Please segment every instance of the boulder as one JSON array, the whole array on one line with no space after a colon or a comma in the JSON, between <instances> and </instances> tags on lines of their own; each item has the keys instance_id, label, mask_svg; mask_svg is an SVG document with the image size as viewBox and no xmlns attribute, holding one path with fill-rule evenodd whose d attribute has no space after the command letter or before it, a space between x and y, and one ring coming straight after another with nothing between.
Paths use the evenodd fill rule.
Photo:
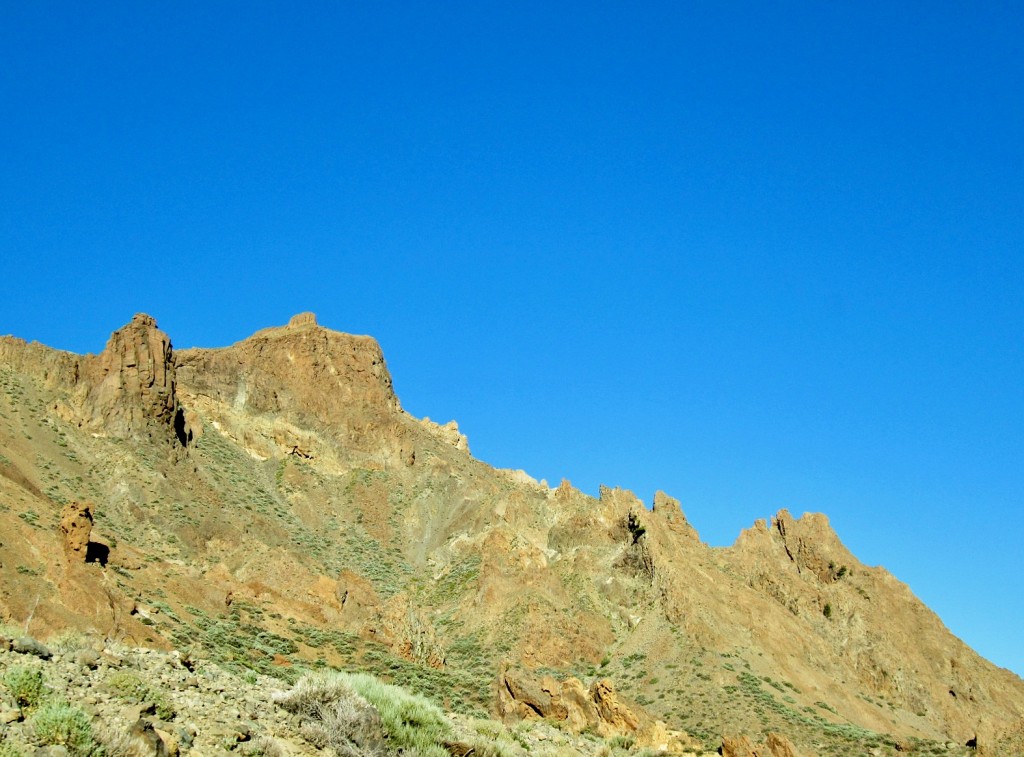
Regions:
<instances>
[{"instance_id":1,"label":"boulder","mask_svg":"<svg viewBox=\"0 0 1024 757\"><path fill-rule=\"evenodd\" d=\"M73 502L66 505L63 509L59 525L65 555L74 562L85 562L88 551L88 546L93 525L93 517L90 503L81 503Z\"/></svg>"},{"instance_id":2,"label":"boulder","mask_svg":"<svg viewBox=\"0 0 1024 757\"><path fill-rule=\"evenodd\" d=\"M12 641L12 648L14 652L32 655L44 660L49 660L53 655L52 651L45 645L33 638L25 636L16 638Z\"/></svg>"},{"instance_id":3,"label":"boulder","mask_svg":"<svg viewBox=\"0 0 1024 757\"><path fill-rule=\"evenodd\" d=\"M755 743L748 736L724 737L718 753L724 757L799 757L794 745L785 737L775 733L769 732L764 743Z\"/></svg>"},{"instance_id":4,"label":"boulder","mask_svg":"<svg viewBox=\"0 0 1024 757\"><path fill-rule=\"evenodd\" d=\"M167 745L150 720L141 717L131 727L129 731L129 739L135 748L137 754L147 757L170 757L170 752Z\"/></svg>"},{"instance_id":5,"label":"boulder","mask_svg":"<svg viewBox=\"0 0 1024 757\"><path fill-rule=\"evenodd\" d=\"M560 682L548 675L538 680L518 671L507 670L502 674L498 705L500 714L507 720L542 718L557 722L567 730L576 733L589 729L605 737L637 733L646 720L620 700L608 678L595 681L588 689L577 679L572 677ZM658 738L652 730L652 742Z\"/></svg>"}]
</instances>

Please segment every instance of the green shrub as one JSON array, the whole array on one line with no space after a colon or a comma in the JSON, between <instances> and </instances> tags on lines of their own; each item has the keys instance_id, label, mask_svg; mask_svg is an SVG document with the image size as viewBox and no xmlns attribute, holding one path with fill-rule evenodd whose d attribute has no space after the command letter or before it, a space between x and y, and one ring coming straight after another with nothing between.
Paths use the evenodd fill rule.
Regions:
<instances>
[{"instance_id":1,"label":"green shrub","mask_svg":"<svg viewBox=\"0 0 1024 757\"><path fill-rule=\"evenodd\" d=\"M421 696L409 692L402 688L385 683L371 675L338 673L378 711L385 732L392 746L397 749L409 750L424 756L432 755L447 757L448 753L442 746L442 742L451 735L451 726L438 706Z\"/></svg>"},{"instance_id":2,"label":"green shrub","mask_svg":"<svg viewBox=\"0 0 1024 757\"><path fill-rule=\"evenodd\" d=\"M15 666L6 671L3 678L3 683L11 693L20 708L31 708L37 706L41 701L45 692L45 688L42 671L38 669L29 668L24 666Z\"/></svg>"},{"instance_id":3,"label":"green shrub","mask_svg":"<svg viewBox=\"0 0 1024 757\"><path fill-rule=\"evenodd\" d=\"M174 717L175 711L165 694L145 681L137 674L127 671L116 671L108 677L106 682L109 689L116 695L130 702L136 703L149 702L154 705L157 716L163 720L169 720Z\"/></svg>"},{"instance_id":4,"label":"green shrub","mask_svg":"<svg viewBox=\"0 0 1024 757\"><path fill-rule=\"evenodd\" d=\"M474 757L517 757L522 754L523 750L506 727L501 723L493 720L475 719L469 723L473 733L466 740Z\"/></svg>"},{"instance_id":5,"label":"green shrub","mask_svg":"<svg viewBox=\"0 0 1024 757\"><path fill-rule=\"evenodd\" d=\"M631 735L624 735L620 734L613 737L607 742L610 747L628 750L632 749L635 743L635 738Z\"/></svg>"},{"instance_id":6,"label":"green shrub","mask_svg":"<svg viewBox=\"0 0 1024 757\"><path fill-rule=\"evenodd\" d=\"M0 757L24 757L24 753L17 747L5 741L0 743Z\"/></svg>"},{"instance_id":7,"label":"green shrub","mask_svg":"<svg viewBox=\"0 0 1024 757\"><path fill-rule=\"evenodd\" d=\"M331 671L316 671L303 676L290 691L276 695L275 699L281 706L303 718L303 736L318 748L330 747L343 756L392 754L397 752L414 757L448 757L441 743L451 735L451 728L442 711L428 700L366 674L353 674Z\"/></svg>"},{"instance_id":8,"label":"green shrub","mask_svg":"<svg viewBox=\"0 0 1024 757\"><path fill-rule=\"evenodd\" d=\"M48 640L48 645L60 653L71 653L79 651L89 646L87 638L81 633L74 631L66 631Z\"/></svg>"},{"instance_id":9,"label":"green shrub","mask_svg":"<svg viewBox=\"0 0 1024 757\"><path fill-rule=\"evenodd\" d=\"M42 705L31 719L32 730L39 741L47 745L64 745L73 757L98 757L102 752L93 735L89 717L82 711L62 701L51 701Z\"/></svg>"}]
</instances>

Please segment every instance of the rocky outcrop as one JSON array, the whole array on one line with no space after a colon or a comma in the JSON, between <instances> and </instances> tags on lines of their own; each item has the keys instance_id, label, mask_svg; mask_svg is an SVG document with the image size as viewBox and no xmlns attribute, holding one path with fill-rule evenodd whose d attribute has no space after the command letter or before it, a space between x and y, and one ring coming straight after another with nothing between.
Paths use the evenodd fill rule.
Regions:
<instances>
[{"instance_id":1,"label":"rocky outcrop","mask_svg":"<svg viewBox=\"0 0 1024 757\"><path fill-rule=\"evenodd\" d=\"M158 326L151 316L139 313L129 323L112 334L101 354L81 356L49 349L41 345L10 337L0 337L0 362L32 376L44 386L66 390L66 396L51 408L55 414L95 434L119 438L155 435L178 440L183 447L189 440L189 429L177 400L174 361L170 338Z\"/></svg>"},{"instance_id":2,"label":"rocky outcrop","mask_svg":"<svg viewBox=\"0 0 1024 757\"><path fill-rule=\"evenodd\" d=\"M607 729L613 732L625 732L636 731L641 723L640 716L624 704L618 697L610 680L606 679L599 679L592 684L589 691L590 697L595 706L600 723Z\"/></svg>"},{"instance_id":3,"label":"rocky outcrop","mask_svg":"<svg viewBox=\"0 0 1024 757\"><path fill-rule=\"evenodd\" d=\"M658 490L654 495L653 512L663 517L669 530L673 531L695 542L700 542L699 534L688 521L681 508L680 501Z\"/></svg>"},{"instance_id":4,"label":"rocky outcrop","mask_svg":"<svg viewBox=\"0 0 1024 757\"><path fill-rule=\"evenodd\" d=\"M764 743L754 743L748 736L730 737L725 737L718 753L724 757L800 757L792 743L785 737L769 731Z\"/></svg>"},{"instance_id":5,"label":"rocky outcrop","mask_svg":"<svg viewBox=\"0 0 1024 757\"><path fill-rule=\"evenodd\" d=\"M364 623L374 617L379 610L381 603L380 598L370 582L355 572L345 568L339 575L336 586L336 598L342 609L342 617L347 626L358 629L362 627Z\"/></svg>"},{"instance_id":6,"label":"rocky outcrop","mask_svg":"<svg viewBox=\"0 0 1024 757\"><path fill-rule=\"evenodd\" d=\"M830 583L844 576L847 571L846 566L854 562L853 556L842 546L830 525L826 515L819 513L809 513L796 520L787 510L783 509L778 512L772 522L775 538L780 541L787 555L800 572L809 571L824 583Z\"/></svg>"},{"instance_id":7,"label":"rocky outcrop","mask_svg":"<svg viewBox=\"0 0 1024 757\"><path fill-rule=\"evenodd\" d=\"M461 451L469 452L468 439L465 435L460 432L457 422L453 420L445 424L441 424L431 421L429 417L425 417L420 422L423 428L437 438Z\"/></svg>"},{"instance_id":8,"label":"rocky outcrop","mask_svg":"<svg viewBox=\"0 0 1024 757\"><path fill-rule=\"evenodd\" d=\"M79 380L81 356L51 348L36 342L27 342L23 339L12 336L0 336L0 364L12 368L20 373L35 376L46 386L64 388L73 387Z\"/></svg>"},{"instance_id":9,"label":"rocky outcrop","mask_svg":"<svg viewBox=\"0 0 1024 757\"><path fill-rule=\"evenodd\" d=\"M606 738L617 736L629 736L637 747L668 754L678 754L698 748L699 744L686 733L667 728L663 722L652 719L639 708L635 709L625 704L618 696L611 681L607 679L597 679L587 688L579 679L572 677L559 681L548 675L536 680L525 673L506 670L502 675L499 686L499 713L506 721L529 720L539 718L558 723L566 730L572 733L590 731Z\"/></svg>"},{"instance_id":10,"label":"rocky outcrop","mask_svg":"<svg viewBox=\"0 0 1024 757\"><path fill-rule=\"evenodd\" d=\"M638 728L639 720L619 703L610 684L606 682L600 689L604 711L599 710L593 691L588 691L578 679L570 678L560 682L550 676L545 676L538 680L524 673L508 670L503 673L499 685L498 710L506 721L526 720L533 718L542 718L562 722L569 731L579 732L588 727L602 730L607 733L632 733Z\"/></svg>"},{"instance_id":11,"label":"rocky outcrop","mask_svg":"<svg viewBox=\"0 0 1024 757\"><path fill-rule=\"evenodd\" d=\"M341 433L356 441L364 437L377 438L381 427L393 422L391 415L400 409L380 346L370 337L349 335L321 327L311 312L294 316L287 326L265 329L230 347L218 349L189 349L176 352L177 375L183 395L191 400L188 404L283 421L307 429L325 429Z\"/></svg>"},{"instance_id":12,"label":"rocky outcrop","mask_svg":"<svg viewBox=\"0 0 1024 757\"><path fill-rule=\"evenodd\" d=\"M294 315L290 319L288 325L291 328L295 328L305 326L317 326L318 324L315 314L311 312L305 312Z\"/></svg>"},{"instance_id":13,"label":"rocky outcrop","mask_svg":"<svg viewBox=\"0 0 1024 757\"><path fill-rule=\"evenodd\" d=\"M185 434L184 419L175 418L181 412L177 404L174 360L170 337L158 328L155 319L145 314L136 314L130 323L113 333L102 353L84 359L80 375L86 391L81 408L85 425L111 436L125 438L143 433L152 429L173 430L177 419L179 433Z\"/></svg>"},{"instance_id":14,"label":"rocky outcrop","mask_svg":"<svg viewBox=\"0 0 1024 757\"><path fill-rule=\"evenodd\" d=\"M89 550L89 541L93 525L93 517L90 503L70 503L64 507L59 524L65 554L71 562L86 562Z\"/></svg>"}]
</instances>

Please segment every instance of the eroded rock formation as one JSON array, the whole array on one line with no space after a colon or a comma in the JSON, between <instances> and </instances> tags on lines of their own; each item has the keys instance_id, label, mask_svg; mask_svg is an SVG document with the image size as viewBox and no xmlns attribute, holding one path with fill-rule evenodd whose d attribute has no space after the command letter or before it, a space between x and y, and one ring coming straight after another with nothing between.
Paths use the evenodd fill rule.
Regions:
<instances>
[{"instance_id":1,"label":"eroded rock formation","mask_svg":"<svg viewBox=\"0 0 1024 757\"><path fill-rule=\"evenodd\" d=\"M155 319L145 314L136 314L130 323L113 333L104 351L83 364L82 379L89 388L84 403L87 425L103 429L108 435L125 437L142 432L151 423L166 427L172 426L176 408L174 363L170 337L158 328Z\"/></svg>"},{"instance_id":2,"label":"eroded rock formation","mask_svg":"<svg viewBox=\"0 0 1024 757\"><path fill-rule=\"evenodd\" d=\"M69 503L63 510L59 525L65 554L72 562L85 562L88 555L89 542L93 524L93 517L90 503Z\"/></svg>"}]
</instances>

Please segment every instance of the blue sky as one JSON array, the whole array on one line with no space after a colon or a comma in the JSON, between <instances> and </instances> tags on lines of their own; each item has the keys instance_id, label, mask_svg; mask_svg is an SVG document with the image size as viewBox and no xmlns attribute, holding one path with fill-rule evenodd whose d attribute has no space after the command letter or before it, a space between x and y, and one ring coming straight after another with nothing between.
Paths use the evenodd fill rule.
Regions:
<instances>
[{"instance_id":1,"label":"blue sky","mask_svg":"<svg viewBox=\"0 0 1024 757\"><path fill-rule=\"evenodd\" d=\"M101 350L108 334L140 310L153 314L178 346L223 346L306 309L335 330L372 334L382 343L403 405L415 415L458 420L478 458L595 493L600 483L625 486L649 502L657 488L676 496L706 541L726 545L755 520L779 510L827 512L844 542L865 562L887 566L983 656L1023 674L1024 583L1019 579L1024 513L1024 15L1014 3L307 3L41 3L5 3L0 15L0 330L78 352Z\"/></svg>"}]
</instances>

